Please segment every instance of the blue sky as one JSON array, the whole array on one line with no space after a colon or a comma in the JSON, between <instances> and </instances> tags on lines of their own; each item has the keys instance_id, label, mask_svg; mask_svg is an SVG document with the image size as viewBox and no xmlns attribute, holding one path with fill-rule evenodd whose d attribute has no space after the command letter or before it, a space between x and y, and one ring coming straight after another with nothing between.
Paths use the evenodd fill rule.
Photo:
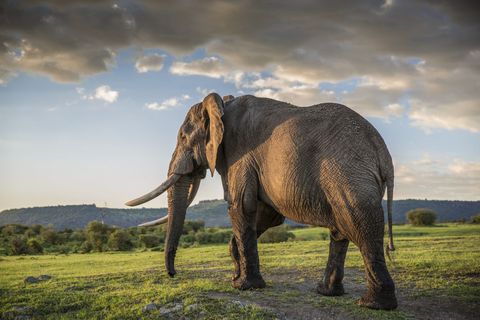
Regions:
<instances>
[{"instance_id":1,"label":"blue sky","mask_svg":"<svg viewBox=\"0 0 480 320\"><path fill-rule=\"evenodd\" d=\"M283 100L301 106L330 101L343 103L365 116L381 132L394 159L396 170L395 199L414 198L480 200L480 109L478 97L480 46L474 34L470 36L465 30L478 30L478 23L469 19L468 12L451 6L431 8L424 4L375 1L358 9L365 15L365 19L347 19L346 24L330 24L330 31L313 17L282 6L273 13L281 17L285 10L292 21L291 28L252 19L245 28L241 12L269 17L269 12L265 9L215 3L227 13L234 9L237 14L222 22L233 24L227 32L210 26L210 20L192 21L192 26L176 25L176 19L169 20L172 25L162 25L151 17L168 13L172 6L148 5L141 1L101 2L98 6L66 5L45 1L41 8L21 2L8 2L7 13L11 17L31 16L30 23L49 31L39 36L30 26L15 22L0 25L0 37L4 46L0 64L0 210L17 207L69 204L94 203L100 206L123 207L123 203L155 187L164 179L179 127L189 107L198 102L211 90L223 95L253 94ZM371 18L404 21L403 16L410 16L412 24L419 23L415 17L430 10L435 13L429 26L416 26L424 41L415 48L412 35L400 28L389 30L399 41L390 43L384 32L369 25ZM221 182L217 176L203 180L196 201L222 197ZM459 37L454 32L461 32L464 38L449 55L439 54L438 49ZM73 19L79 9L90 11L93 22L78 22ZM111 21L97 34L88 33L89 24L102 25L102 20ZM144 205L150 207L166 206L165 196ZM450 42L437 35L439 21L451 31L442 33ZM193 7L180 9L193 16L200 13ZM308 34L313 24L323 38ZM249 35L250 26L259 32ZM349 32L363 38L358 42ZM466 19L455 20L460 12ZM116 18L124 28L115 27ZM188 18L184 13L177 17Z\"/></svg>"}]
</instances>

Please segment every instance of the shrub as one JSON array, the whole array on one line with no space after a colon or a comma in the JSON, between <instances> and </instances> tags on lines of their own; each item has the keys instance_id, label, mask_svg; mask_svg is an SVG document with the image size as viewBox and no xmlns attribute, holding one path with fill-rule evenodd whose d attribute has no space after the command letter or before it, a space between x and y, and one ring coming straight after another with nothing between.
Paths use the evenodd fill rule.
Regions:
<instances>
[{"instance_id":1,"label":"shrub","mask_svg":"<svg viewBox=\"0 0 480 320\"><path fill-rule=\"evenodd\" d=\"M132 249L133 248L133 244L131 240L130 239L129 234L125 230L119 229L111 233L108 239L108 245L109 249L117 251L127 251Z\"/></svg>"},{"instance_id":2,"label":"shrub","mask_svg":"<svg viewBox=\"0 0 480 320\"><path fill-rule=\"evenodd\" d=\"M42 231L45 228L41 225L37 224L36 225L32 225L30 228L36 235L40 235Z\"/></svg>"},{"instance_id":3,"label":"shrub","mask_svg":"<svg viewBox=\"0 0 480 320\"><path fill-rule=\"evenodd\" d=\"M69 239L71 241L73 241L82 242L86 240L85 234L81 231L74 231L74 232L70 234Z\"/></svg>"},{"instance_id":4,"label":"shrub","mask_svg":"<svg viewBox=\"0 0 480 320\"><path fill-rule=\"evenodd\" d=\"M183 234L185 235L191 232L195 233L199 231L204 229L205 224L204 221L200 220L196 221L185 221L183 228Z\"/></svg>"},{"instance_id":5,"label":"shrub","mask_svg":"<svg viewBox=\"0 0 480 320\"><path fill-rule=\"evenodd\" d=\"M195 243L196 238L195 233L191 232L190 233L186 235L182 235L180 239L180 242L183 244L188 245L186 246L193 244L194 241ZM185 247L184 245L183 247Z\"/></svg>"},{"instance_id":6,"label":"shrub","mask_svg":"<svg viewBox=\"0 0 480 320\"><path fill-rule=\"evenodd\" d=\"M41 236L44 242L51 245L58 244L60 241L58 234L53 230L51 229L44 229L42 233L41 232Z\"/></svg>"},{"instance_id":7,"label":"shrub","mask_svg":"<svg viewBox=\"0 0 480 320\"><path fill-rule=\"evenodd\" d=\"M480 224L480 214L476 214L478 215L472 216L471 221L474 224Z\"/></svg>"},{"instance_id":8,"label":"shrub","mask_svg":"<svg viewBox=\"0 0 480 320\"><path fill-rule=\"evenodd\" d=\"M265 233L262 234L258 240L262 243L275 243L288 241L290 239L294 239L295 237L294 233L289 232L286 226L282 225L283 226L280 226L268 229Z\"/></svg>"},{"instance_id":9,"label":"shrub","mask_svg":"<svg viewBox=\"0 0 480 320\"><path fill-rule=\"evenodd\" d=\"M24 232L24 236L28 238L32 238L36 236L37 235L34 230L33 230L30 228L29 228Z\"/></svg>"},{"instance_id":10,"label":"shrub","mask_svg":"<svg viewBox=\"0 0 480 320\"><path fill-rule=\"evenodd\" d=\"M88 253L92 251L93 250L93 246L92 245L89 241L84 241L86 242L83 242L79 249L79 252L82 253Z\"/></svg>"},{"instance_id":11,"label":"shrub","mask_svg":"<svg viewBox=\"0 0 480 320\"><path fill-rule=\"evenodd\" d=\"M159 236L152 234L143 234L139 236L139 241L147 248L151 248L159 246L161 244L162 240Z\"/></svg>"},{"instance_id":12,"label":"shrub","mask_svg":"<svg viewBox=\"0 0 480 320\"><path fill-rule=\"evenodd\" d=\"M105 234L107 233L109 229L108 225L106 225L98 221L94 220L94 221L89 222L85 228L85 231L86 233L93 232Z\"/></svg>"},{"instance_id":13,"label":"shrub","mask_svg":"<svg viewBox=\"0 0 480 320\"><path fill-rule=\"evenodd\" d=\"M107 242L108 237L107 234L109 230L108 226L103 224L98 221L91 221L85 228L86 239L90 243L92 250L101 252L104 250L104 246Z\"/></svg>"},{"instance_id":14,"label":"shrub","mask_svg":"<svg viewBox=\"0 0 480 320\"><path fill-rule=\"evenodd\" d=\"M2 227L2 234L7 237L10 236L15 235L19 235L24 233L28 228L28 227L20 225L14 224L9 224L11 225L6 225Z\"/></svg>"},{"instance_id":15,"label":"shrub","mask_svg":"<svg viewBox=\"0 0 480 320\"><path fill-rule=\"evenodd\" d=\"M35 238L30 238L29 240L28 238L27 244L29 253L34 254L39 254L43 253L43 248L39 241Z\"/></svg>"},{"instance_id":16,"label":"shrub","mask_svg":"<svg viewBox=\"0 0 480 320\"><path fill-rule=\"evenodd\" d=\"M420 208L418 209L414 209L407 212L407 218L410 224L414 225L415 226L430 226L434 224L436 219L437 214L432 210L424 208Z\"/></svg>"},{"instance_id":17,"label":"shrub","mask_svg":"<svg viewBox=\"0 0 480 320\"><path fill-rule=\"evenodd\" d=\"M14 236L16 237L12 237L9 243L10 250L13 255L27 254L29 253L29 249L28 247L26 238L22 236Z\"/></svg>"}]
</instances>

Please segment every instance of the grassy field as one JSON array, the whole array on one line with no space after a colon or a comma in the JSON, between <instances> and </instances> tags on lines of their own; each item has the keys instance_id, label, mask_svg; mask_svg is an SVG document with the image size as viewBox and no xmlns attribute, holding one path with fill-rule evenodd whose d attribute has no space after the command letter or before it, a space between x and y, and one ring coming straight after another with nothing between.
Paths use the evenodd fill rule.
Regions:
<instances>
[{"instance_id":1,"label":"grassy field","mask_svg":"<svg viewBox=\"0 0 480 320\"><path fill-rule=\"evenodd\" d=\"M345 280L346 295L341 297L323 297L315 293L316 282L321 279L328 254L327 230L319 228L294 229L297 240L284 243L259 245L262 272L268 287L262 290L240 292L231 288L230 283L232 268L227 245L204 246L179 250L177 254L177 276L171 280L166 274L163 265L163 252L142 252L0 257L0 319L37 319L135 319L144 318L199 319L303 319L326 318L351 319L463 319L476 318L480 312L480 226L447 224L431 227L394 226L394 233L397 250L389 267L397 286L399 308L394 311L375 311L357 307L356 302L365 290L362 260L357 248L351 244L347 258ZM25 276L51 275L51 279L31 284L24 283Z\"/></svg>"}]
</instances>

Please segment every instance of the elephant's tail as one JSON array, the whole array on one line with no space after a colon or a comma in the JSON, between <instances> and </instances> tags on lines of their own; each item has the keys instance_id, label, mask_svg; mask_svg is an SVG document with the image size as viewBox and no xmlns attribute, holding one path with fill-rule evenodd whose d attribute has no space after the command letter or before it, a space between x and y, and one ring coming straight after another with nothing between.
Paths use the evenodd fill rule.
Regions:
<instances>
[{"instance_id":1,"label":"elephant's tail","mask_svg":"<svg viewBox=\"0 0 480 320\"><path fill-rule=\"evenodd\" d=\"M388 177L387 177L386 181L387 193L387 206L388 226L388 230L389 242L386 248L386 253L389 259L392 260L390 256L390 252L395 250L395 248L393 242L392 221L393 198L394 179L392 175Z\"/></svg>"}]
</instances>

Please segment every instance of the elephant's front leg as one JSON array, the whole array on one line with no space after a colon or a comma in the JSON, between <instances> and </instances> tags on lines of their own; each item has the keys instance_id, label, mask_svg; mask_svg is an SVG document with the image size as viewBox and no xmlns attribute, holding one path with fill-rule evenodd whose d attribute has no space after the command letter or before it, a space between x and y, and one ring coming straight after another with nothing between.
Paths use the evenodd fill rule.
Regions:
<instances>
[{"instance_id":1,"label":"elephant's front leg","mask_svg":"<svg viewBox=\"0 0 480 320\"><path fill-rule=\"evenodd\" d=\"M344 288L342 282L344 274L344 265L346 254L348 249L349 241L346 239L336 239L332 234L330 237L330 242L329 255L327 264L324 275L323 281L318 284L317 291L319 293L326 296L339 296L344 294Z\"/></svg>"},{"instance_id":2,"label":"elephant's front leg","mask_svg":"<svg viewBox=\"0 0 480 320\"><path fill-rule=\"evenodd\" d=\"M268 229L282 224L286 218L277 212L271 207L261 202L257 202L256 227L256 235L257 239ZM238 247L234 236L232 236L229 245L229 249L230 253L234 266L234 274L231 280L237 280L240 276L240 255L238 251Z\"/></svg>"},{"instance_id":3,"label":"elephant's front leg","mask_svg":"<svg viewBox=\"0 0 480 320\"><path fill-rule=\"evenodd\" d=\"M234 273L232 277L232 281L234 281L240 277L240 255L238 251L238 247L234 236L233 235L229 243L229 249L230 253L234 266Z\"/></svg>"},{"instance_id":4,"label":"elephant's front leg","mask_svg":"<svg viewBox=\"0 0 480 320\"><path fill-rule=\"evenodd\" d=\"M228 210L232 221L232 226L234 239L231 244L234 247L235 243L238 250L238 266L239 272L232 282L233 287L242 290L265 287L265 282L260 274L257 244L256 219L256 208L257 202L256 197L250 192L245 190L241 203L231 203Z\"/></svg>"}]
</instances>

